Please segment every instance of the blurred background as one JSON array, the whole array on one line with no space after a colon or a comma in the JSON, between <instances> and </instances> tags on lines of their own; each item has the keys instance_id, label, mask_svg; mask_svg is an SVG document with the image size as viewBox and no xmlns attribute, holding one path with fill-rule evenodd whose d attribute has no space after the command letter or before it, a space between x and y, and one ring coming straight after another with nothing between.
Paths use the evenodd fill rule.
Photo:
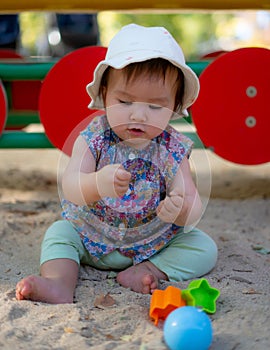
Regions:
<instances>
[{"instance_id":1,"label":"blurred background","mask_svg":"<svg viewBox=\"0 0 270 350\"><path fill-rule=\"evenodd\" d=\"M168 13L163 14L159 13L151 14L111 12L107 11L96 14L71 14L36 12L22 12L17 15L0 15L0 48L13 48L21 55L27 57L31 56L50 57L60 57L77 48L90 45L98 45L107 46L111 38L122 26L133 22L147 26L152 25L163 26L167 28L181 45L185 53L187 60L195 60L203 58L208 54L232 50L242 47L248 47L252 46L270 48L270 12L266 11L242 11L236 12L226 12L222 11L216 12Z\"/></svg>"}]
</instances>

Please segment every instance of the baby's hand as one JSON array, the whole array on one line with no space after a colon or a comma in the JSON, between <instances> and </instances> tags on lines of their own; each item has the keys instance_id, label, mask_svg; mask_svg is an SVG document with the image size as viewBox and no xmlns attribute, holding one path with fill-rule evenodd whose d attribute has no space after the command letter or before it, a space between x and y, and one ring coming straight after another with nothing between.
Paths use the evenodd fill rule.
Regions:
<instances>
[{"instance_id":1,"label":"baby's hand","mask_svg":"<svg viewBox=\"0 0 270 350\"><path fill-rule=\"evenodd\" d=\"M176 192L171 192L164 200L160 202L158 207L157 208L157 216L163 221L169 223L174 223L177 218L179 215L183 206L183 204L184 200L182 195L181 195Z\"/></svg>"},{"instance_id":2,"label":"baby's hand","mask_svg":"<svg viewBox=\"0 0 270 350\"><path fill-rule=\"evenodd\" d=\"M130 180L131 178L131 174L125 170L121 164L115 164L111 165L108 165L99 170L96 174L97 178L97 183L98 191L101 197L121 197L125 194L128 189Z\"/></svg>"}]
</instances>

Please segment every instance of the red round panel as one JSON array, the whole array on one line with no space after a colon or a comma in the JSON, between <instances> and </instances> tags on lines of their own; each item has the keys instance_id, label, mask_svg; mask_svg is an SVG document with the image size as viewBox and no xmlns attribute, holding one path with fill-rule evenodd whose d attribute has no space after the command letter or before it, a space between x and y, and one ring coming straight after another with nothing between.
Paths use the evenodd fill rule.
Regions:
<instances>
[{"instance_id":1,"label":"red round panel","mask_svg":"<svg viewBox=\"0 0 270 350\"><path fill-rule=\"evenodd\" d=\"M106 55L106 48L93 46L94 47L87 47L76 50L68 54L56 63L46 76L41 88L39 99L39 106L40 118L45 130L46 135L54 146L62 150L66 153L70 154L72 146L66 147L66 140L70 139L70 135L76 133L72 138L74 140L84 125L83 120L89 121L89 116L97 111L91 110L87 107L90 102L90 98L86 91L86 86L93 78L93 73L96 66Z\"/></svg>"},{"instance_id":2,"label":"red round panel","mask_svg":"<svg viewBox=\"0 0 270 350\"><path fill-rule=\"evenodd\" d=\"M4 88L1 82L0 83L0 136L3 130L4 130L7 118L7 100Z\"/></svg>"},{"instance_id":3,"label":"red round panel","mask_svg":"<svg viewBox=\"0 0 270 350\"><path fill-rule=\"evenodd\" d=\"M243 48L224 54L216 59L204 70L200 76L201 90L197 100L191 109L192 118L197 130L198 135L206 147L210 148L218 155L227 160L240 164L252 165L265 163L270 161L270 139L269 135L270 125L270 91L269 87L270 75L270 50L262 48Z\"/></svg>"}]
</instances>

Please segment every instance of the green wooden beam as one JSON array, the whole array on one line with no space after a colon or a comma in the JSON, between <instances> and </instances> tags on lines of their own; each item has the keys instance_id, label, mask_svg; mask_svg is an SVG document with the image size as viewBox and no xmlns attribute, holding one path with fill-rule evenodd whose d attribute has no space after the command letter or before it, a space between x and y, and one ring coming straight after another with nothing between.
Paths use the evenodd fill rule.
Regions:
<instances>
[{"instance_id":1,"label":"green wooden beam","mask_svg":"<svg viewBox=\"0 0 270 350\"><path fill-rule=\"evenodd\" d=\"M50 69L55 65L56 61L52 61L50 62L24 63L4 62L0 62L0 77L3 81L22 80L43 80ZM198 75L209 65L210 61L202 61L198 62L187 62L188 66L193 69L196 74Z\"/></svg>"},{"instance_id":2,"label":"green wooden beam","mask_svg":"<svg viewBox=\"0 0 270 350\"><path fill-rule=\"evenodd\" d=\"M10 127L26 125L33 124L39 124L40 122L39 114L37 112L33 111L9 111L7 120L6 127Z\"/></svg>"},{"instance_id":3,"label":"green wooden beam","mask_svg":"<svg viewBox=\"0 0 270 350\"><path fill-rule=\"evenodd\" d=\"M48 139L45 133L41 132L40 133L34 132L12 131L4 131L0 137L0 148L23 148L27 149L40 148L54 148L54 147Z\"/></svg>"},{"instance_id":4,"label":"green wooden beam","mask_svg":"<svg viewBox=\"0 0 270 350\"><path fill-rule=\"evenodd\" d=\"M12 63L8 62L2 63L1 61L0 66L0 77L3 81L24 80L43 80L46 75L50 69L54 66L55 62L51 62L41 63L40 62L34 63Z\"/></svg>"}]
</instances>

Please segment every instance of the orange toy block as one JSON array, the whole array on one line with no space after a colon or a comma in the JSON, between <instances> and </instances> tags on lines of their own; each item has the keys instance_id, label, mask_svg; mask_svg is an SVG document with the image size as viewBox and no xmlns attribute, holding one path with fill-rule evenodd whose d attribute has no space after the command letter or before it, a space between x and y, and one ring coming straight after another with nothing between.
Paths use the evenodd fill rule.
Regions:
<instances>
[{"instance_id":1,"label":"orange toy block","mask_svg":"<svg viewBox=\"0 0 270 350\"><path fill-rule=\"evenodd\" d=\"M154 324L157 326L159 319L165 320L168 315L175 309L186 305L185 299L182 299L182 294L180 289L172 286L168 286L165 290L155 290L152 295L150 305L150 309L149 313L150 317L154 320Z\"/></svg>"}]
</instances>

